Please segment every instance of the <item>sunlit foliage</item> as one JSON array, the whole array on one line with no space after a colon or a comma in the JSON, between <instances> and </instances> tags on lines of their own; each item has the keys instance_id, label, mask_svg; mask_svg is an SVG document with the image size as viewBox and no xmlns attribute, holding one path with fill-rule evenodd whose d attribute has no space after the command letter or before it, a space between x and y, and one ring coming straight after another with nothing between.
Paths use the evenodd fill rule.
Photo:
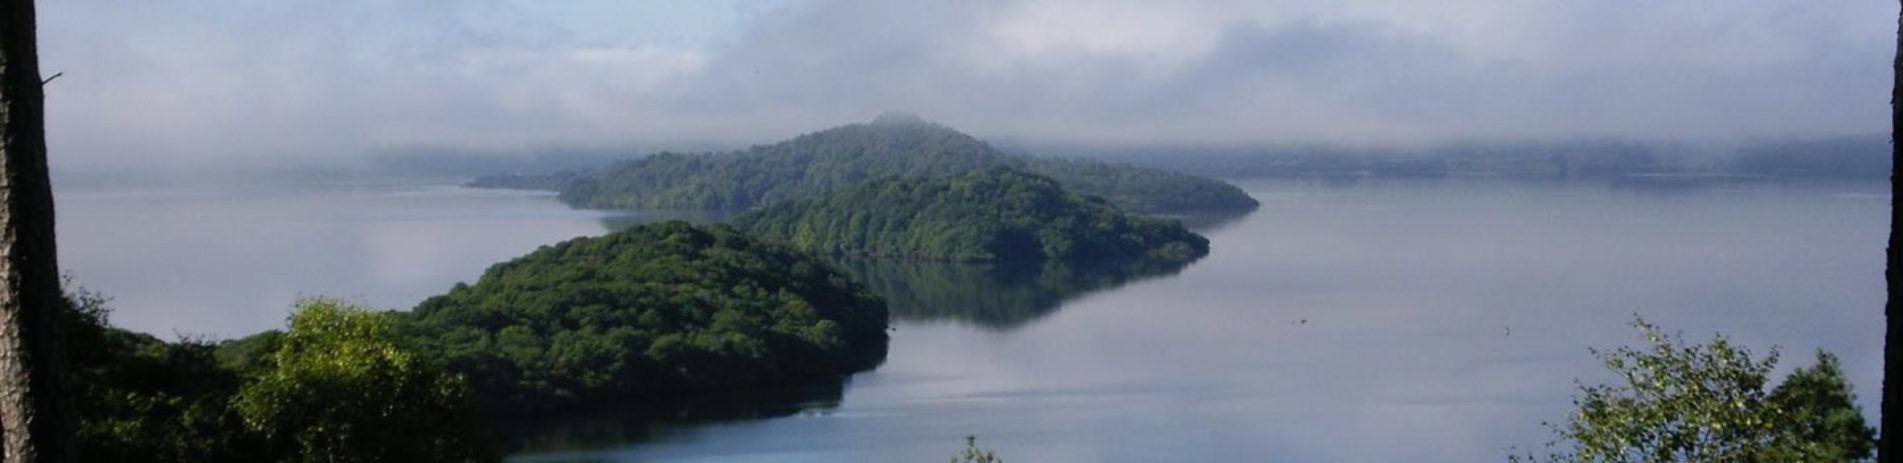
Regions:
<instances>
[{"instance_id":1,"label":"sunlit foliage","mask_svg":"<svg viewBox=\"0 0 1903 463\"><path fill-rule=\"evenodd\" d=\"M1574 416L1555 430L1560 440L1551 445L1563 448L1543 460L1595 462L1690 462L1751 461L1830 462L1853 461L1870 456L1874 446L1874 431L1866 425L1835 357L1819 351L1816 365L1795 370L1783 383L1767 391L1768 379L1779 357L1775 351L1759 360L1721 335L1704 344L1687 344L1681 337L1664 333L1640 319L1633 324L1650 345L1643 348L1622 347L1609 351L1595 351L1605 366L1622 378L1620 383L1582 387ZM1514 460L1534 461L1539 458L1515 456Z\"/></svg>"},{"instance_id":2,"label":"sunlit foliage","mask_svg":"<svg viewBox=\"0 0 1903 463\"><path fill-rule=\"evenodd\" d=\"M334 300L314 299L301 302L288 332L270 331L238 340L215 344L187 339L175 343L108 326L104 298L82 290L68 296L72 310L66 311L69 360L74 366L74 397L79 420L77 453L81 461L146 462L223 462L316 461L346 463L390 461L445 462L482 458L460 381L406 347L392 329L390 315L356 308Z\"/></svg>"},{"instance_id":3,"label":"sunlit foliage","mask_svg":"<svg viewBox=\"0 0 1903 463\"><path fill-rule=\"evenodd\" d=\"M416 461L460 461L476 459L473 424L463 381L408 347L398 335L392 314L371 311L332 299L308 299L298 303L287 330L248 378L233 402L247 427L269 441L275 461L328 462Z\"/></svg>"}]
</instances>

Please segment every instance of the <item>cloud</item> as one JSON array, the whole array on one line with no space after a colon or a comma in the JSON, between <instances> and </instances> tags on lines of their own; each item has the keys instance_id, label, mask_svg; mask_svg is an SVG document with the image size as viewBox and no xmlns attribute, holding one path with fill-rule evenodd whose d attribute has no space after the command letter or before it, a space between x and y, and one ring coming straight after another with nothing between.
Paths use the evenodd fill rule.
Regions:
<instances>
[{"instance_id":1,"label":"cloud","mask_svg":"<svg viewBox=\"0 0 1903 463\"><path fill-rule=\"evenodd\" d=\"M44 68L69 74L49 89L50 136L60 167L158 168L186 163L272 163L354 159L373 153L422 147L508 152L550 147L633 147L759 143L896 109L914 111L978 135L1063 143L1410 143L1452 139L1602 136L1693 140L1884 131L1896 6L1850 0L1784 1L1486 0L1325 2L1210 0L1175 2L1048 0L901 1L817 0L699 2L578 0L553 8L523 1L215 0L174 4L109 0L72 0L41 5Z\"/></svg>"}]
</instances>

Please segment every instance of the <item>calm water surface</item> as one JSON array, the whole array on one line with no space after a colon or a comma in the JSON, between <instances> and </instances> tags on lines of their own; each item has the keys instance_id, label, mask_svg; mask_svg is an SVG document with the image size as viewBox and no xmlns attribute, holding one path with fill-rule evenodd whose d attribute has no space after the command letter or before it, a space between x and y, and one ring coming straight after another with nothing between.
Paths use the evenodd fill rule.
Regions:
<instances>
[{"instance_id":1,"label":"calm water surface","mask_svg":"<svg viewBox=\"0 0 1903 463\"><path fill-rule=\"evenodd\" d=\"M774 462L941 461L956 452L970 433L1011 461L1500 461L1507 446L1537 446L1549 437L1540 422L1564 418L1575 381L1608 380L1585 349L1638 342L1628 324L1635 314L1700 339L1718 331L1758 350L1783 346L1787 366L1808 363L1815 348L1839 354L1868 414L1874 414L1881 371L1882 246L1888 229L1884 184L1751 185L1665 190L1589 184L1436 181L1339 183L1265 182L1244 185L1264 206L1247 217L1203 224L1213 255L1186 267L970 267L882 262L844 262L854 274L899 302L890 354L884 366L844 381L743 397L706 397L672 403L665 414L692 418L657 422L638 410L554 419L523 430L516 461ZM596 234L634 219L565 209L548 195L436 187L356 185L254 192L207 189L126 193L65 192L60 195L62 263L81 283L116 298L114 322L145 331L235 335L278 326L297 294L339 295L398 309L478 275L487 265L568 237Z\"/></svg>"},{"instance_id":2,"label":"calm water surface","mask_svg":"<svg viewBox=\"0 0 1903 463\"><path fill-rule=\"evenodd\" d=\"M547 193L466 189L448 185L378 183L245 186L187 186L130 190L57 191L58 232L62 269L79 284L113 298L114 324L154 333L232 337L281 326L297 297L318 295L350 298L379 307L408 308L428 296L444 292L457 281L473 280L491 264L524 254L540 245L603 232L601 212L568 210Z\"/></svg>"}]
</instances>

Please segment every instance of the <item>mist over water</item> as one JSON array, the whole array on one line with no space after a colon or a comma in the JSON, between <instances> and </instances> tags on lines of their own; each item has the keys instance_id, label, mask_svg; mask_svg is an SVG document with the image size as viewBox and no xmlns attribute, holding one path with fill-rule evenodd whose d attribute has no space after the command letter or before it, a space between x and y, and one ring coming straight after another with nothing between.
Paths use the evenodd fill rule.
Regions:
<instances>
[{"instance_id":1,"label":"mist over water","mask_svg":"<svg viewBox=\"0 0 1903 463\"><path fill-rule=\"evenodd\" d=\"M1705 188L1467 180L1430 181L1280 181L1243 184L1263 207L1245 218L1194 221L1212 241L1212 255L1180 269L923 267L866 264L857 273L883 284L929 281L901 299L921 307L897 307L890 353L884 366L835 384L761 395L754 404L721 408L682 402L666 420L633 412L536 424L521 437L519 461L932 461L953 454L969 434L1016 461L1498 461L1506 446L1536 447L1550 438L1539 423L1564 418L1576 378L1590 383L1609 379L1585 349L1639 342L1627 324L1635 314L1699 340L1719 331L1758 352L1782 345L1785 372L1821 348L1839 354L1867 415L1874 415L1881 372L1882 250L1888 194L1876 183L1728 184ZM62 265L79 284L114 297L114 323L163 336L182 333L229 337L280 326L290 303L300 294L350 297L383 308L403 309L460 281L472 281L489 265L573 236L594 235L649 218L568 209L547 194L376 183L59 192Z\"/></svg>"},{"instance_id":2,"label":"mist over water","mask_svg":"<svg viewBox=\"0 0 1903 463\"><path fill-rule=\"evenodd\" d=\"M568 238L600 234L602 212L567 210L549 194L491 190L473 190L447 185L293 183L282 185L208 185L57 192L62 268L80 286L111 296L114 324L167 337L174 333L229 338L280 327L297 297L322 295L348 298L381 308L407 309L425 297L443 292L458 281L473 281L487 266Z\"/></svg>"}]
</instances>

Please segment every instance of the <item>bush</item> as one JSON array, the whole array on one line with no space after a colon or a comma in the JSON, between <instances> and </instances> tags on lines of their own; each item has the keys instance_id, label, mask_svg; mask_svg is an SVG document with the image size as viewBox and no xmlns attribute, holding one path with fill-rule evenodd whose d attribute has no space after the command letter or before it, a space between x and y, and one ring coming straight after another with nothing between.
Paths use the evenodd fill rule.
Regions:
<instances>
[{"instance_id":1,"label":"bush","mask_svg":"<svg viewBox=\"0 0 1903 463\"><path fill-rule=\"evenodd\" d=\"M429 461L475 461L472 421L461 378L447 373L440 365L426 360L401 343L391 314L374 312L332 299L310 299L299 302L286 333L276 342L276 349L262 359L233 401L248 428L263 435L270 443L274 460L322 462Z\"/></svg>"},{"instance_id":2,"label":"bush","mask_svg":"<svg viewBox=\"0 0 1903 463\"><path fill-rule=\"evenodd\" d=\"M1780 386L1766 392L1769 374L1779 358L1775 349L1762 360L1754 359L1749 351L1718 335L1705 344L1687 344L1679 335L1668 335L1641 319L1632 323L1652 346L1646 349L1623 348L1594 352L1624 383L1583 387L1574 401L1579 409L1564 426L1554 427L1559 440L1548 447L1570 442L1573 448L1548 455L1547 461L1630 462L1728 461L1853 461L1870 457L1875 444L1874 430L1866 425L1834 355L1818 351L1816 365L1794 371ZM1530 455L1511 457L1513 461L1539 461Z\"/></svg>"}]
</instances>

